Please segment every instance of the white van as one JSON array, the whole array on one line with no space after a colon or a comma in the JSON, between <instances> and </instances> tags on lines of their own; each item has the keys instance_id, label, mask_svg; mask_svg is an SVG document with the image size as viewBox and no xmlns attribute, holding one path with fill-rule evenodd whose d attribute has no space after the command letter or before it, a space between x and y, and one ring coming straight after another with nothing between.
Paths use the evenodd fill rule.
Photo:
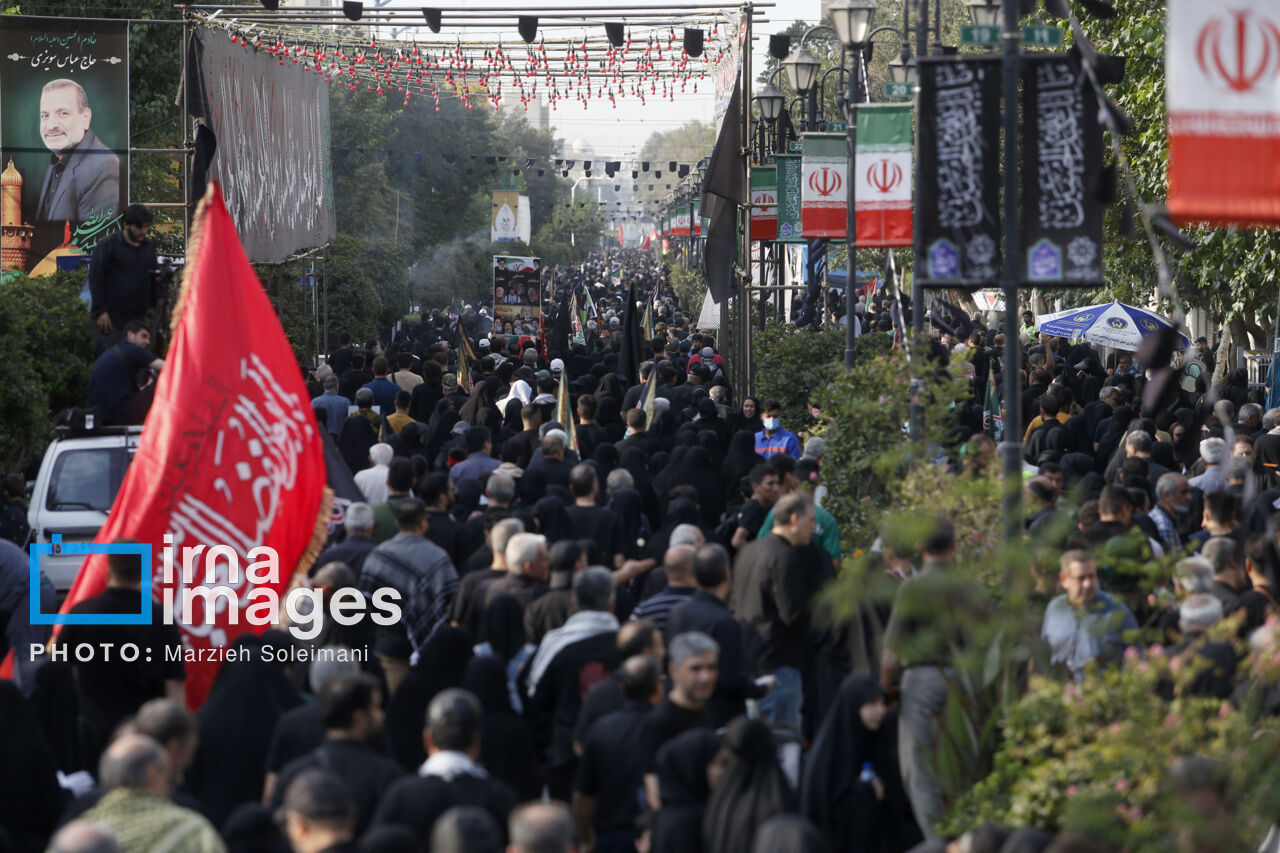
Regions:
<instances>
[{"instance_id":1,"label":"white van","mask_svg":"<svg viewBox=\"0 0 1280 853\"><path fill-rule=\"evenodd\" d=\"M28 514L32 543L47 544L59 533L64 543L93 541L106 519L137 448L142 426L73 429L61 426L53 431L53 439L46 451L33 487ZM69 590L84 561L84 556L63 556L56 550L42 558L41 567L61 596Z\"/></svg>"}]
</instances>

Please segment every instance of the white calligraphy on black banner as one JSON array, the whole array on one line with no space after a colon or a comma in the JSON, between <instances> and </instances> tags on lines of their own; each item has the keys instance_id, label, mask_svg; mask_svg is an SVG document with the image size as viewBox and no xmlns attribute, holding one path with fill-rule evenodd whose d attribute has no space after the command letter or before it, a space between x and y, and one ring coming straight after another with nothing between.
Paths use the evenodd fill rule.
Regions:
<instances>
[{"instance_id":1,"label":"white calligraphy on black banner","mask_svg":"<svg viewBox=\"0 0 1280 853\"><path fill-rule=\"evenodd\" d=\"M1000 105L999 93L999 65L993 57L977 57L960 60L951 58L924 58L920 63L918 202L916 206L915 243L918 275L927 280L967 280L996 281L1000 267L1000 224L998 214Z\"/></svg>"},{"instance_id":2,"label":"white calligraphy on black banner","mask_svg":"<svg viewBox=\"0 0 1280 853\"><path fill-rule=\"evenodd\" d=\"M1067 56L1026 57L1023 73L1023 218L1026 253L1026 280L1037 282L1101 282L1103 205L1097 197L1102 170L1102 136L1097 119L1098 103L1077 59Z\"/></svg>"}]
</instances>

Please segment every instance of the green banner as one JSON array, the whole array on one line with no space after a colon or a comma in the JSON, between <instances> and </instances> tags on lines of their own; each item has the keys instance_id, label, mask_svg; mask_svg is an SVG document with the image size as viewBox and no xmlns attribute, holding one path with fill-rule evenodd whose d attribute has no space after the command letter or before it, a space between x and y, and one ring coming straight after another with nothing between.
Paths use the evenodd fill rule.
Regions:
<instances>
[{"instance_id":1,"label":"green banner","mask_svg":"<svg viewBox=\"0 0 1280 853\"><path fill-rule=\"evenodd\" d=\"M800 154L777 154L776 158L777 170L777 241L785 243L805 243L801 228L802 192L802 163Z\"/></svg>"}]
</instances>

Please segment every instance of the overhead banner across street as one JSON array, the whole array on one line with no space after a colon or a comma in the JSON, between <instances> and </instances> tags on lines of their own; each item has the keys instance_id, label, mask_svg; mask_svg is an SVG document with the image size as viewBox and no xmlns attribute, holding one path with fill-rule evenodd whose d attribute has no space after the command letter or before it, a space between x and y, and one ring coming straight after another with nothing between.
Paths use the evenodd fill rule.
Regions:
<instances>
[{"instance_id":1,"label":"overhead banner across street","mask_svg":"<svg viewBox=\"0 0 1280 853\"><path fill-rule=\"evenodd\" d=\"M1169 0L1168 9L1166 84L1169 127L1169 211L1175 222L1223 225L1273 225L1280 222L1280 75L1280 7L1272 0L1234 0L1230 4L1197 0Z\"/></svg>"}]
</instances>

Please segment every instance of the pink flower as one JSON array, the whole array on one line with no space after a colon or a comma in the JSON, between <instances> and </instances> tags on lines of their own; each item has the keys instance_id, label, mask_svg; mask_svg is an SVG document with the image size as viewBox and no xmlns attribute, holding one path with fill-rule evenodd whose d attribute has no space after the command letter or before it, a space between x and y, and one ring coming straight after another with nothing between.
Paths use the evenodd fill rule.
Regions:
<instances>
[{"instance_id":1,"label":"pink flower","mask_svg":"<svg viewBox=\"0 0 1280 853\"><path fill-rule=\"evenodd\" d=\"M1163 720L1164 727L1169 728L1174 728L1180 726L1182 721L1180 716L1174 712L1170 711Z\"/></svg>"},{"instance_id":2,"label":"pink flower","mask_svg":"<svg viewBox=\"0 0 1280 853\"><path fill-rule=\"evenodd\" d=\"M1219 719L1225 719L1231 714L1232 710L1230 703L1223 701L1220 706L1218 712Z\"/></svg>"},{"instance_id":3,"label":"pink flower","mask_svg":"<svg viewBox=\"0 0 1280 853\"><path fill-rule=\"evenodd\" d=\"M1123 728L1120 722L1113 722L1109 727L1109 731L1114 734L1120 734Z\"/></svg>"},{"instance_id":4,"label":"pink flower","mask_svg":"<svg viewBox=\"0 0 1280 853\"><path fill-rule=\"evenodd\" d=\"M1131 661L1136 660L1139 656L1139 652L1135 646L1130 645L1125 648L1124 653L1124 657L1126 661Z\"/></svg>"},{"instance_id":5,"label":"pink flower","mask_svg":"<svg viewBox=\"0 0 1280 853\"><path fill-rule=\"evenodd\" d=\"M1118 792L1125 792L1128 788L1127 780L1123 777L1119 777L1114 784L1114 789Z\"/></svg>"},{"instance_id":6,"label":"pink flower","mask_svg":"<svg viewBox=\"0 0 1280 853\"><path fill-rule=\"evenodd\" d=\"M1068 786L1065 790L1065 795L1068 797L1074 797L1078 792L1078 787L1073 784Z\"/></svg>"},{"instance_id":7,"label":"pink flower","mask_svg":"<svg viewBox=\"0 0 1280 853\"><path fill-rule=\"evenodd\" d=\"M1149 654L1155 656L1161 656L1165 654L1165 647L1159 643L1155 643L1150 646L1149 650Z\"/></svg>"}]
</instances>

